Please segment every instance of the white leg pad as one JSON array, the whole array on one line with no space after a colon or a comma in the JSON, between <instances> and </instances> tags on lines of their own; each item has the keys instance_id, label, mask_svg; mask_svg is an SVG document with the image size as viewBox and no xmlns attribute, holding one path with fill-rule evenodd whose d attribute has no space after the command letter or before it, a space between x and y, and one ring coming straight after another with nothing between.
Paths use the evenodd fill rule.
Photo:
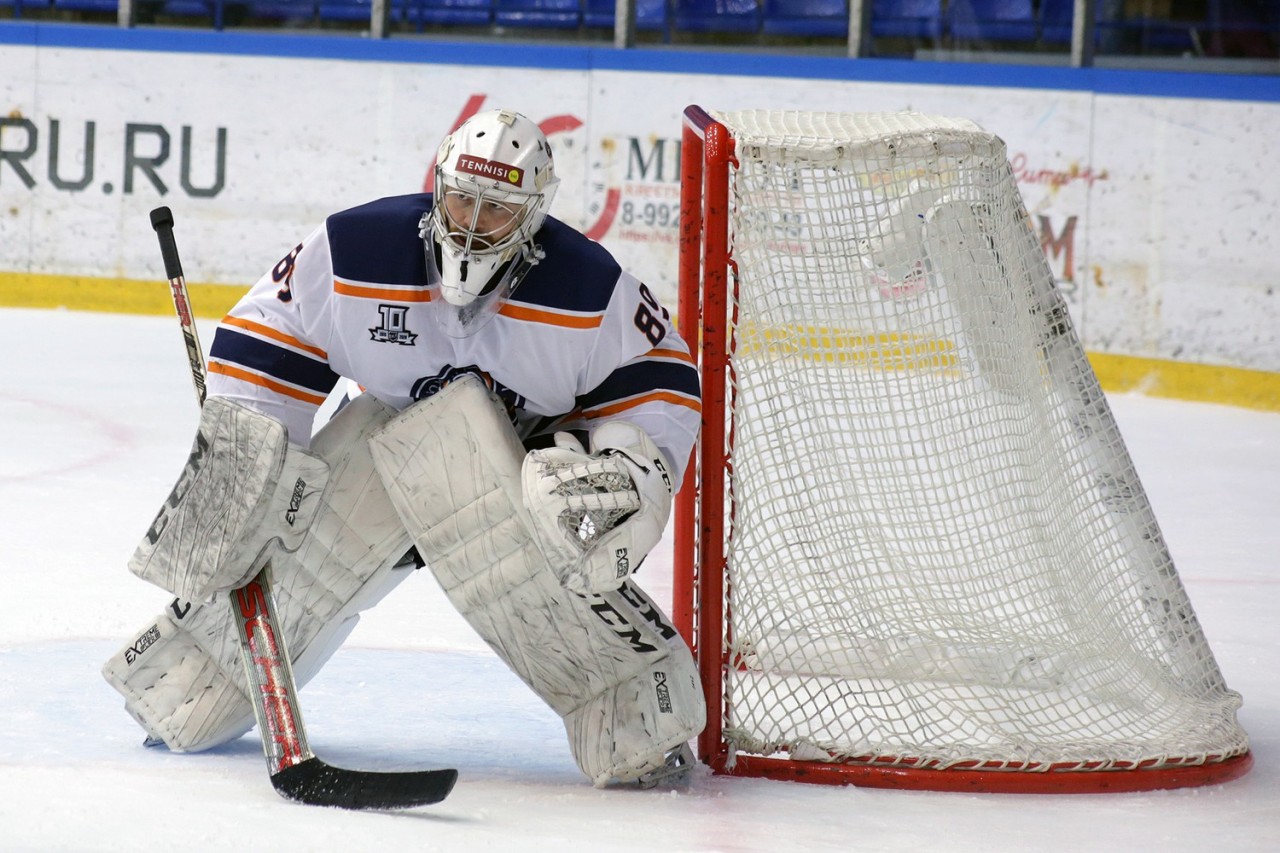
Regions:
<instances>
[{"instance_id":1,"label":"white leg pad","mask_svg":"<svg viewBox=\"0 0 1280 853\"><path fill-rule=\"evenodd\" d=\"M221 601L202 605L176 599L130 645L113 656L103 668L104 678L126 698L125 708L152 738L163 741L176 752L196 751L218 745L246 733L253 723L253 714L245 695L246 688L232 667L237 661L220 654L221 634L233 629L228 603Z\"/></svg>"},{"instance_id":2,"label":"white leg pad","mask_svg":"<svg viewBox=\"0 0 1280 853\"><path fill-rule=\"evenodd\" d=\"M332 471L314 522L295 554L277 556L273 563L274 591L298 685L306 683L332 655L356 625L360 612L374 605L415 568L396 564L412 545L373 468L367 445L368 434L391 418L393 412L371 397L358 397L316 435L311 449L328 463ZM130 644L105 663L103 675L126 699L126 708L151 736L164 741L175 752L193 752L211 748L243 735L255 722L228 599L222 596L206 605L177 600Z\"/></svg>"},{"instance_id":3,"label":"white leg pad","mask_svg":"<svg viewBox=\"0 0 1280 853\"><path fill-rule=\"evenodd\" d=\"M678 634L667 625L660 611L629 581L618 592L586 598L609 602L614 611L642 624L642 616L649 614L648 624L664 638L667 655L658 656L639 671L593 697L564 716L571 749L582 771L599 788L613 780L630 781L664 765L668 751L698 735L705 725L705 701L695 663L688 648ZM633 602L645 602L637 608Z\"/></svg>"},{"instance_id":4,"label":"white leg pad","mask_svg":"<svg viewBox=\"0 0 1280 853\"><path fill-rule=\"evenodd\" d=\"M705 725L705 708L689 649L658 609L631 583L614 592L582 596L565 590L537 545L532 520L524 506L521 467L525 454L500 403L476 380L466 377L401 413L370 438L374 460L392 501L427 564L456 608L514 672L564 719L575 761L595 785L634 778L663 764L666 750L695 736Z\"/></svg>"}]
</instances>

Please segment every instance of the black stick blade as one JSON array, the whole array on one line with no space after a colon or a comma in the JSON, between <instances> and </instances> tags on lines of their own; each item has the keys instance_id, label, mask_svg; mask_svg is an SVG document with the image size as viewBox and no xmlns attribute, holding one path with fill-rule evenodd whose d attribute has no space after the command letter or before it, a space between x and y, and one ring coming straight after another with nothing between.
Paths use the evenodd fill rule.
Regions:
<instances>
[{"instance_id":1,"label":"black stick blade","mask_svg":"<svg viewBox=\"0 0 1280 853\"><path fill-rule=\"evenodd\" d=\"M353 770L334 767L313 757L273 774L271 778L274 787L284 798L304 804L358 810L382 810L411 808L440 802L450 793L457 779L457 770L451 769L399 772L378 772Z\"/></svg>"}]
</instances>

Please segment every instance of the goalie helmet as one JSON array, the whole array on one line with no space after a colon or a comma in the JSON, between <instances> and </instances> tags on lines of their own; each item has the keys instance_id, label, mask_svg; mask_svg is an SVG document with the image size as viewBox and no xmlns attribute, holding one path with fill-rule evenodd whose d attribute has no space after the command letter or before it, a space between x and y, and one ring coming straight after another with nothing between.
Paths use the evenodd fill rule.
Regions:
<instances>
[{"instance_id":1,"label":"goalie helmet","mask_svg":"<svg viewBox=\"0 0 1280 853\"><path fill-rule=\"evenodd\" d=\"M445 304L451 307L450 322L461 335L475 330L493 311L540 255L533 238L544 222L558 183L550 146L535 122L507 109L482 112L464 123L441 143L436 160L434 208L420 222L420 235L425 241L428 272Z\"/></svg>"}]
</instances>

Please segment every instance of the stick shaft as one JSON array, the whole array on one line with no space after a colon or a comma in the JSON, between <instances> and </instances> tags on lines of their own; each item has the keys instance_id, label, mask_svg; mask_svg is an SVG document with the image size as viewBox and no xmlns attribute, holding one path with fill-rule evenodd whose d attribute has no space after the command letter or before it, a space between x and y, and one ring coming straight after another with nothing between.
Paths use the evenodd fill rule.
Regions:
<instances>
[{"instance_id":1,"label":"stick shaft","mask_svg":"<svg viewBox=\"0 0 1280 853\"><path fill-rule=\"evenodd\" d=\"M241 652L250 689L250 700L253 707L268 767L272 775L313 757L309 749L298 705L297 690L271 588L270 561L245 586L229 591L230 603L237 626ZM206 369L174 236L172 214L166 206L151 212L152 225L157 234L175 308L182 329L191 374L199 405L203 406L206 396Z\"/></svg>"},{"instance_id":2,"label":"stick shaft","mask_svg":"<svg viewBox=\"0 0 1280 853\"><path fill-rule=\"evenodd\" d=\"M167 207L161 207L151 212L151 220L158 237L173 302L181 327L192 379L199 405L203 406L206 396L206 370L202 348L200 343L188 292L179 257L173 230L174 221L171 213Z\"/></svg>"}]
</instances>

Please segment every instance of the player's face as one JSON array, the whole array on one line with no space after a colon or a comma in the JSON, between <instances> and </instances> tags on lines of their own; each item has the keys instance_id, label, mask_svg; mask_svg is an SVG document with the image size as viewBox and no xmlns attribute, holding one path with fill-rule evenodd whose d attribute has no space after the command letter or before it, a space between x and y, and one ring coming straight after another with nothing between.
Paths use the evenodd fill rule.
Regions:
<instances>
[{"instance_id":1,"label":"player's face","mask_svg":"<svg viewBox=\"0 0 1280 853\"><path fill-rule=\"evenodd\" d=\"M445 191L444 200L445 212L450 225L450 237L463 245L469 233L476 241L472 246L473 250L483 250L500 242L517 228L524 211L523 205L508 201L478 197L472 192L450 188Z\"/></svg>"}]
</instances>

